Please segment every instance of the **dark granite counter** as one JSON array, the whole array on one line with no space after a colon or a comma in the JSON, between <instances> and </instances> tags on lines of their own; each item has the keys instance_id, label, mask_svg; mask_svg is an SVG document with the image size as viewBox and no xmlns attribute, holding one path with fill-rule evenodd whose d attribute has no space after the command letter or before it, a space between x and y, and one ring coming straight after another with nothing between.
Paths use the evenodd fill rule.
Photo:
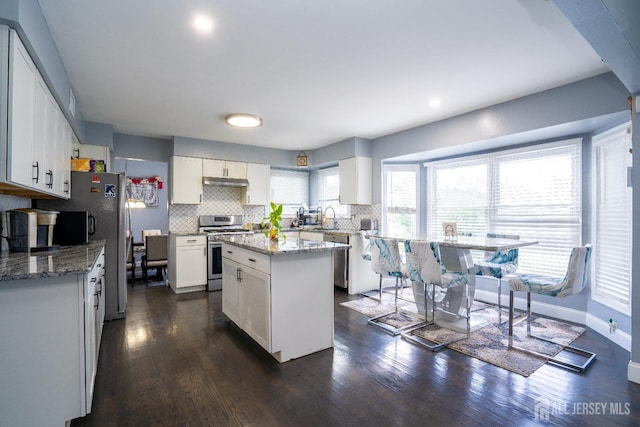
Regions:
<instances>
[{"instance_id":1,"label":"dark granite counter","mask_svg":"<svg viewBox=\"0 0 640 427\"><path fill-rule=\"evenodd\" d=\"M25 279L33 279L74 274L82 274L88 272L92 267L105 244L105 240L98 240L85 245L63 246L56 250L47 252L21 253L12 253L4 250L0 255L0 282L5 281Z\"/></svg>"},{"instance_id":2,"label":"dark granite counter","mask_svg":"<svg viewBox=\"0 0 640 427\"><path fill-rule=\"evenodd\" d=\"M307 253L349 249L352 246L344 244L329 242L290 238L277 241L273 241L266 237L261 233L258 234L239 236L228 235L217 238L223 242L260 253L268 255L281 255L301 253Z\"/></svg>"}]
</instances>

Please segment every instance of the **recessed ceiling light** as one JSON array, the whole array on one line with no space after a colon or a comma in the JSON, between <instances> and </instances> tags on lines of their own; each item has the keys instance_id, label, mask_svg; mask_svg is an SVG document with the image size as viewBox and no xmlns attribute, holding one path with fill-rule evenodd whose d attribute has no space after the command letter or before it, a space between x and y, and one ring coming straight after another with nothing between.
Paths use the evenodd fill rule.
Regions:
<instances>
[{"instance_id":1,"label":"recessed ceiling light","mask_svg":"<svg viewBox=\"0 0 640 427\"><path fill-rule=\"evenodd\" d=\"M432 108L436 108L440 106L441 104L441 99L437 98L434 98L429 101L429 106Z\"/></svg>"},{"instance_id":2,"label":"recessed ceiling light","mask_svg":"<svg viewBox=\"0 0 640 427\"><path fill-rule=\"evenodd\" d=\"M199 14L194 17L193 24L194 29L198 32L202 34L207 34L211 32L213 28L213 21L209 17L205 15Z\"/></svg>"},{"instance_id":3,"label":"recessed ceiling light","mask_svg":"<svg viewBox=\"0 0 640 427\"><path fill-rule=\"evenodd\" d=\"M235 127L247 128L260 127L263 123L262 118L256 115L243 113L235 113L225 116L225 122L229 125Z\"/></svg>"}]
</instances>

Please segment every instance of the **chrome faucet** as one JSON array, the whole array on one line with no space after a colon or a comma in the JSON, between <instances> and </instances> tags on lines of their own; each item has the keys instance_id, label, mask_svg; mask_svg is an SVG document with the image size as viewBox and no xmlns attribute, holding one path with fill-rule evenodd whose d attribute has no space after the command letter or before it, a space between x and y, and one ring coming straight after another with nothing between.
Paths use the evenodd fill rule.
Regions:
<instances>
[{"instance_id":1,"label":"chrome faucet","mask_svg":"<svg viewBox=\"0 0 640 427\"><path fill-rule=\"evenodd\" d=\"M330 208L333 212L333 229L337 229L338 227L337 222L336 215L335 211L333 207L330 206L325 209L324 217L327 218L327 213Z\"/></svg>"}]
</instances>

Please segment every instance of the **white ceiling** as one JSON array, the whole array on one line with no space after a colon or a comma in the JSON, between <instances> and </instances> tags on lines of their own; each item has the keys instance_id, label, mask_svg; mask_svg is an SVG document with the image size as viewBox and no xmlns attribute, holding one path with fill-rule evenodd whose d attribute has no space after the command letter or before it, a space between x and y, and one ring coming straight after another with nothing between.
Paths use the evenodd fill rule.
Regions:
<instances>
[{"instance_id":1,"label":"white ceiling","mask_svg":"<svg viewBox=\"0 0 640 427\"><path fill-rule=\"evenodd\" d=\"M312 149L354 136L371 139L610 71L589 45L550 0L333 0L311 1L289 0L229 0L225 1L185 0L39 0L85 120L112 124L117 133L161 137L180 136L285 149ZM246 112L263 116L264 126L245 131L228 127L222 120L229 112ZM211 35L196 34L191 25L195 13L208 13L215 22ZM441 99L440 107L430 107L431 99Z\"/></svg>"}]
</instances>

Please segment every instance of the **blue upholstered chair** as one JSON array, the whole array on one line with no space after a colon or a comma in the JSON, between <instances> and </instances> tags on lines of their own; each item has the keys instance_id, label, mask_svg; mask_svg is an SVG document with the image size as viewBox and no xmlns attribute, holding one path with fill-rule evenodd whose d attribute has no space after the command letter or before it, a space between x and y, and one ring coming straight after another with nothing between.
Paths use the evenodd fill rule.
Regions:
<instances>
[{"instance_id":1,"label":"blue upholstered chair","mask_svg":"<svg viewBox=\"0 0 640 427\"><path fill-rule=\"evenodd\" d=\"M586 362L581 365L543 355L550 362L563 367L581 372L585 370L595 358L596 354L573 346L560 344L531 334L531 293L555 297L564 297L580 293L586 287L589 262L591 253L591 245L586 245L581 247L574 247L571 252L566 274L563 278L532 274L523 274L509 278L510 293L509 312L509 348L518 348L513 345L514 308L514 292L527 292L527 336L562 345L565 350L585 358ZM521 348L517 349L527 351Z\"/></svg>"},{"instance_id":2,"label":"blue upholstered chair","mask_svg":"<svg viewBox=\"0 0 640 427\"><path fill-rule=\"evenodd\" d=\"M450 272L445 269L440 260L438 244L434 242L415 240L406 240L404 243L407 262L408 275L411 280L423 284L425 316L425 323L413 327L402 334L403 338L435 351L440 349L447 345L464 337L438 344L432 343L410 334L412 330L435 323L436 310L457 317L461 314L450 312L445 305L438 306L440 300L436 296L436 286L445 291L456 286L464 286L467 297L464 312L467 321L466 325L467 339L470 335L470 309L471 303L469 286L472 280L468 273L456 272ZM428 302L429 298L432 304L430 310ZM431 312L431 320L428 319L428 312ZM427 296L430 290L431 298Z\"/></svg>"},{"instance_id":3,"label":"blue upholstered chair","mask_svg":"<svg viewBox=\"0 0 640 427\"><path fill-rule=\"evenodd\" d=\"M480 276L491 277L497 279L498 285L498 297L499 323L502 323L501 297L502 293L502 280L506 275L514 274L518 266L518 262L519 252L518 247L507 251L489 251L485 252L484 261L475 262L476 274ZM521 236L517 235L500 234L492 233L487 233L486 238L499 238L519 240Z\"/></svg>"},{"instance_id":4,"label":"blue upholstered chair","mask_svg":"<svg viewBox=\"0 0 640 427\"><path fill-rule=\"evenodd\" d=\"M388 239L376 237L370 237L371 247L371 266L375 273L379 275L379 299L382 303L382 283L384 277L391 277L395 278L395 312L397 312L397 308L398 290L405 278L407 277L406 270L402 262L399 251L398 241L394 239ZM390 313L389 313L369 319L369 323L375 326L379 327L393 335L399 334L399 329L391 327L384 323L378 322L378 319L385 316Z\"/></svg>"}]
</instances>

